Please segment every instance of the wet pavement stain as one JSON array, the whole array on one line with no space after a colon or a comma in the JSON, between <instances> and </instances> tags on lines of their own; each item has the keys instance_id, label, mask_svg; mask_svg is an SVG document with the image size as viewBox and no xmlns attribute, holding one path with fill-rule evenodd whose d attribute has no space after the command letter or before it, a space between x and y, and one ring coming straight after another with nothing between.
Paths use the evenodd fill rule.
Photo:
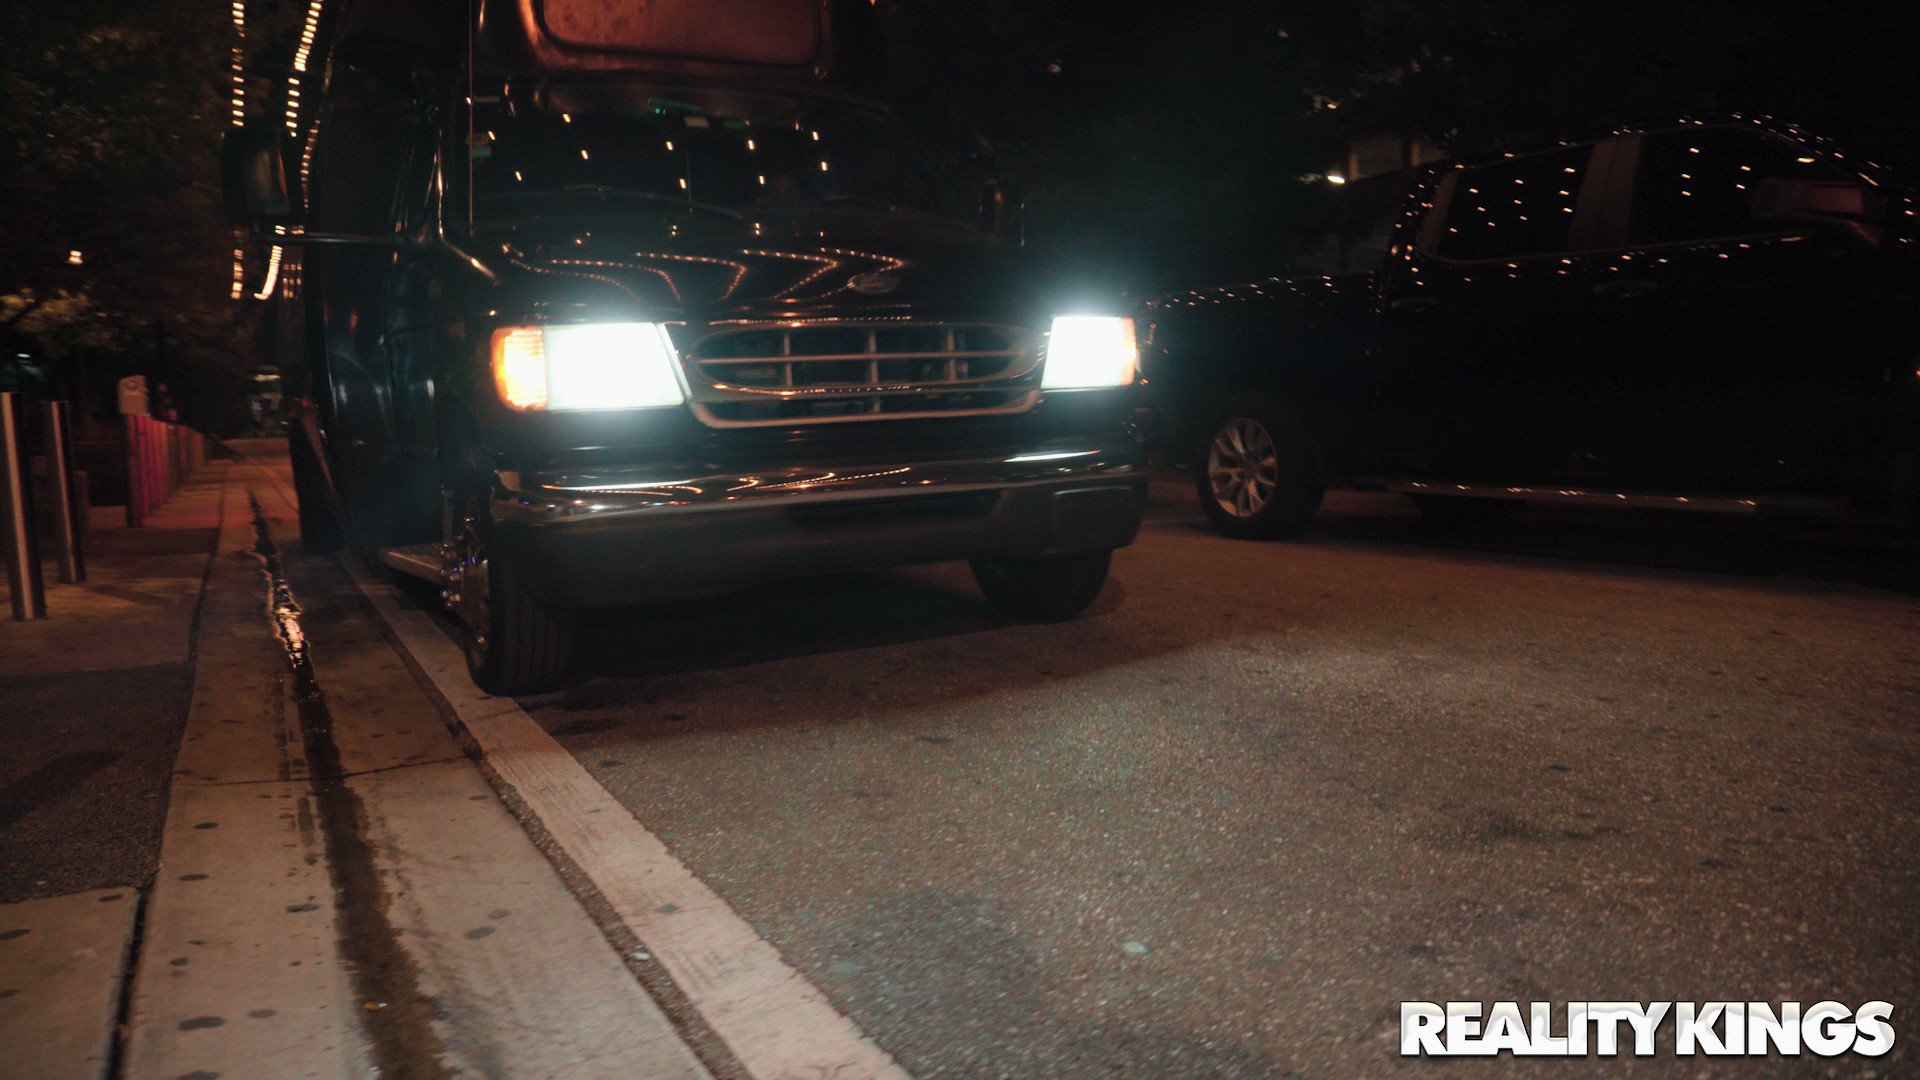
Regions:
<instances>
[{"instance_id":1,"label":"wet pavement stain","mask_svg":"<svg viewBox=\"0 0 1920 1080\"><path fill-rule=\"evenodd\" d=\"M324 691L315 678L300 617L301 610L286 579L264 514L252 496L255 550L268 585L268 613L291 670L305 758L311 778L313 824L323 840L334 893L335 921L342 955L345 960L376 1070L383 1075L426 1078L450 1076L443 1062L444 1047L432 1026L437 1004L420 990L420 973L387 915L392 900L382 880L368 836L366 806L347 780Z\"/></svg>"}]
</instances>

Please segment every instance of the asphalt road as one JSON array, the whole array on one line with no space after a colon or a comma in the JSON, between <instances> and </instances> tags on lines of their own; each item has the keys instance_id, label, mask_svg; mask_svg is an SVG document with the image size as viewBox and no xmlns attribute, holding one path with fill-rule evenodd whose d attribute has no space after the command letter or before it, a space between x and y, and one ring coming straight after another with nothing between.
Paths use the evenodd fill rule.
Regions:
<instances>
[{"instance_id":1,"label":"asphalt road","mask_svg":"<svg viewBox=\"0 0 1920 1080\"><path fill-rule=\"evenodd\" d=\"M1339 496L1308 541L1253 545L1214 537L1184 501L1162 501L1091 616L1065 625L1010 626L992 616L959 566L801 582L595 620L596 649L576 687L522 704L691 868L916 1077L1480 1074L1490 1063L1413 1061L1397 1056L1401 1000L1888 1000L1911 1009L1920 989L1920 609L1913 556L1867 537L1645 515L1535 512L1478 534L1438 530L1389 497ZM1887 1059L1501 1061L1515 1071L1893 1076L1916 1069L1915 1039L1906 1033Z\"/></svg>"},{"instance_id":2,"label":"asphalt road","mask_svg":"<svg viewBox=\"0 0 1920 1080\"><path fill-rule=\"evenodd\" d=\"M960 565L807 580L588 619L589 652L572 688L506 708L472 690L432 616L294 546L285 458L269 445L206 488L199 517L98 593L100 635L9 648L0 687L16 727L0 784L0 904L111 883L145 897L125 1075L167 1075L312 1051L320 1073L374 1053L416 990L360 989L367 972L418 971L419 1029L459 1068L635 1075L628 1058L657 1052L713 1076L782 1075L781 1060L846 1060L823 1015L918 1077L1543 1076L1904 1076L1920 1071L1910 1012L1920 998L1920 555L1864 531L1631 513L1530 511L1497 528L1448 532L1390 496L1338 495L1306 541L1233 543L1210 533L1187 497L1161 498L1091 614L1063 625L1012 625L993 615ZM1900 1041L1884 1058L1410 1059L1398 1055L1401 1000L1890 1000ZM247 498L281 544L329 721L290 720L287 657L270 632ZM250 814L258 799L344 798L360 801L320 843L310 813ZM318 731L342 754L338 769L308 762ZM644 902L685 863L675 903ZM314 1020L339 1013L396 1019L334 1027ZM458 716L458 745L436 720Z\"/></svg>"}]
</instances>

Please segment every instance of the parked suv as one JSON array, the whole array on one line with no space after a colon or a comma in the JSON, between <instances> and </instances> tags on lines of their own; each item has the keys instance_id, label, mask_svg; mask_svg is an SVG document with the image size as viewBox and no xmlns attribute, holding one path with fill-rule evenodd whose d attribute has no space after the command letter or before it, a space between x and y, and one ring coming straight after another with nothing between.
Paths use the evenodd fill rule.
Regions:
<instances>
[{"instance_id":1,"label":"parked suv","mask_svg":"<svg viewBox=\"0 0 1920 1080\"><path fill-rule=\"evenodd\" d=\"M1233 537L1283 537L1303 530L1328 486L1407 492L1427 514L1452 522L1492 519L1532 500L1743 512L1865 509L1912 518L1920 428L1920 300L1914 249L1915 199L1881 168L1789 126L1740 120L1676 124L1424 171L1384 231L1384 257L1363 272L1256 282L1156 299L1148 371L1173 456L1192 467L1200 500L1215 526Z\"/></svg>"},{"instance_id":2,"label":"parked suv","mask_svg":"<svg viewBox=\"0 0 1920 1080\"><path fill-rule=\"evenodd\" d=\"M323 93L296 146L249 128L229 141L230 201L275 249L285 351L302 530L309 548L348 544L438 584L463 625L473 678L496 694L546 690L566 675L577 610L694 595L771 577L966 558L990 601L1019 618L1064 619L1091 604L1107 576L1111 551L1133 541L1144 503L1133 320L1043 274L1004 233L1005 208L992 186L965 189L887 109L830 85L826 4L777 0L731 31L687 3L635 4L627 19L602 2L551 0L478 6L364 4L332 38ZM422 9L457 16L445 32L407 39Z\"/></svg>"}]
</instances>

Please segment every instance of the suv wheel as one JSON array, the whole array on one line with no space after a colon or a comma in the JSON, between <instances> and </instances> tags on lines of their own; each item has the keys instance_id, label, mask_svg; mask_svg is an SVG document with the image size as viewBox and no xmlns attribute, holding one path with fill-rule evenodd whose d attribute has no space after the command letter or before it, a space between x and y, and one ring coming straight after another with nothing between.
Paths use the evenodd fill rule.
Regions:
<instances>
[{"instance_id":1,"label":"suv wheel","mask_svg":"<svg viewBox=\"0 0 1920 1080\"><path fill-rule=\"evenodd\" d=\"M569 672L573 648L573 612L541 602L519 584L512 562L489 557L487 542L488 526L477 510L469 510L446 554L442 595L464 629L464 651L471 678L483 691L498 696L517 696L559 689Z\"/></svg>"},{"instance_id":2,"label":"suv wheel","mask_svg":"<svg viewBox=\"0 0 1920 1080\"><path fill-rule=\"evenodd\" d=\"M1089 608L1103 589L1110 572L1111 551L1101 551L1089 554L1040 558L998 557L972 560L971 567L977 583L990 603L1003 614L1026 621L1060 621L1074 617Z\"/></svg>"},{"instance_id":3,"label":"suv wheel","mask_svg":"<svg viewBox=\"0 0 1920 1080\"><path fill-rule=\"evenodd\" d=\"M1297 536L1307 528L1323 497L1324 488L1317 476L1306 434L1277 407L1248 399L1218 413L1195 460L1196 487L1203 510L1217 531L1237 539L1276 539Z\"/></svg>"}]
</instances>

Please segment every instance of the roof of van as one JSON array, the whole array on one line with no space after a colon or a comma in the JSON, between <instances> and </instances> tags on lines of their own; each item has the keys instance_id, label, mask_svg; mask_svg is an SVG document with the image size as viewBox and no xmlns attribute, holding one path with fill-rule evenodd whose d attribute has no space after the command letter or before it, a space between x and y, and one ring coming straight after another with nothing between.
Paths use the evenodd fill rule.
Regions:
<instances>
[{"instance_id":1,"label":"roof of van","mask_svg":"<svg viewBox=\"0 0 1920 1080\"><path fill-rule=\"evenodd\" d=\"M343 13L341 36L376 39L453 61L470 52L476 67L504 71L631 71L667 76L785 81L820 81L832 72L832 0L476 0L356 0Z\"/></svg>"}]
</instances>

